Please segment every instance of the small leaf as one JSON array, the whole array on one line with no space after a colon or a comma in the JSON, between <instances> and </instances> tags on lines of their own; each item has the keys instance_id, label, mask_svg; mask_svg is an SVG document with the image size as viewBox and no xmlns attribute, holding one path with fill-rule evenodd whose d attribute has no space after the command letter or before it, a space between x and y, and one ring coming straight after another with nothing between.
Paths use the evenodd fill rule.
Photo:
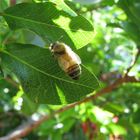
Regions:
<instances>
[{"instance_id":1,"label":"small leaf","mask_svg":"<svg viewBox=\"0 0 140 140\"><path fill-rule=\"evenodd\" d=\"M59 3L58 5L50 2L45 2L47 3L24 3L16 5L5 10L4 14L3 15L11 29L15 29L24 28L29 29L40 35L47 43L49 39L49 41L54 42L61 38L61 41L64 42L70 46L80 48L84 46L93 40L94 36L93 27L89 22L88 20L81 16L76 16L76 14L71 14L71 11L66 11L67 7L62 4Z\"/></svg>"},{"instance_id":2,"label":"small leaf","mask_svg":"<svg viewBox=\"0 0 140 140\"><path fill-rule=\"evenodd\" d=\"M18 44L14 44L10 46L7 46L7 50L4 50L1 55L2 57L2 64L16 74L21 83L22 86L24 90L28 95L30 97L36 102L39 103L58 104L67 103L71 103L77 101L81 99L86 95L92 92L97 86L98 88L98 84L97 80L94 75L87 70L83 65L82 68L82 74L79 80L76 81L71 79L69 76L62 71L58 65L57 61L54 59L49 49L46 49L31 45L25 44L26 45ZM59 88L60 90L57 89Z\"/></svg>"},{"instance_id":3,"label":"small leaf","mask_svg":"<svg viewBox=\"0 0 140 140\"><path fill-rule=\"evenodd\" d=\"M111 123L107 126L109 128L111 132L117 135L126 135L127 133L126 129L122 126L120 125L118 125Z\"/></svg>"}]
</instances>

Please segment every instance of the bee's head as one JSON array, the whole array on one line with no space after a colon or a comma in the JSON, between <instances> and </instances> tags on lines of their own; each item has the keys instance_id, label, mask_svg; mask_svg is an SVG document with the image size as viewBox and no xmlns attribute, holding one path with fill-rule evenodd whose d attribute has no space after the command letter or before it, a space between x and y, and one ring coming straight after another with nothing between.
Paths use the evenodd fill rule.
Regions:
<instances>
[{"instance_id":1,"label":"bee's head","mask_svg":"<svg viewBox=\"0 0 140 140\"><path fill-rule=\"evenodd\" d=\"M65 51L65 44L64 43L56 42L50 45L50 47L51 51L55 53L59 53L58 54Z\"/></svg>"}]
</instances>

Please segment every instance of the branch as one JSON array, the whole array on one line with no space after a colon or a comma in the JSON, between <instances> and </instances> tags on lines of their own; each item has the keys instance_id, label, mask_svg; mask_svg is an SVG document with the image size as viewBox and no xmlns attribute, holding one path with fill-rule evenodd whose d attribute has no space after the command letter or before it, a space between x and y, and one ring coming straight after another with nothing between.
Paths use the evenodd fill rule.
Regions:
<instances>
[{"instance_id":1,"label":"branch","mask_svg":"<svg viewBox=\"0 0 140 140\"><path fill-rule=\"evenodd\" d=\"M76 102L72 104L70 104L59 109L48 115L46 115L42 116L39 120L35 121L30 118L28 122L25 123L20 126L15 130L8 135L0 138L0 140L15 140L19 138L23 137L29 134L32 130L36 128L40 125L45 121L50 119L51 118L55 115L65 111L83 103L85 103L91 100L98 98L98 97L111 92L113 90L122 84L128 82L140 82L140 81L139 81L133 77L132 77L127 76L123 77L119 79L118 79L112 84L106 87L99 91L95 94L91 96L87 97L84 99L78 102Z\"/></svg>"},{"instance_id":2,"label":"branch","mask_svg":"<svg viewBox=\"0 0 140 140\"><path fill-rule=\"evenodd\" d=\"M15 80L14 81L10 75L6 75L6 77L1 66L0 64L0 73L2 76L1 80L2 79L3 79L13 86L14 87L18 89L19 89L19 85Z\"/></svg>"},{"instance_id":3,"label":"branch","mask_svg":"<svg viewBox=\"0 0 140 140\"><path fill-rule=\"evenodd\" d=\"M16 4L16 0L10 0L10 6L12 6Z\"/></svg>"},{"instance_id":4,"label":"branch","mask_svg":"<svg viewBox=\"0 0 140 140\"><path fill-rule=\"evenodd\" d=\"M19 89L19 84L13 80L10 76L6 76L8 77L3 78L14 87L18 89Z\"/></svg>"},{"instance_id":5,"label":"branch","mask_svg":"<svg viewBox=\"0 0 140 140\"><path fill-rule=\"evenodd\" d=\"M0 12L0 16L3 16L3 13Z\"/></svg>"}]
</instances>

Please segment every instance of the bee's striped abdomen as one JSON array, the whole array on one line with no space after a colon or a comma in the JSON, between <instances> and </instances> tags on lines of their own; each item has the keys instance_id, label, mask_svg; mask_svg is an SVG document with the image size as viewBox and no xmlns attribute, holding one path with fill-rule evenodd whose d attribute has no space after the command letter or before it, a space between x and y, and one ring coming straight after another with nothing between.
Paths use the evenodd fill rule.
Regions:
<instances>
[{"instance_id":1,"label":"bee's striped abdomen","mask_svg":"<svg viewBox=\"0 0 140 140\"><path fill-rule=\"evenodd\" d=\"M74 65L73 65L67 69L67 73L71 78L75 80L79 79L79 78L81 74L81 69L80 65L76 64Z\"/></svg>"}]
</instances>

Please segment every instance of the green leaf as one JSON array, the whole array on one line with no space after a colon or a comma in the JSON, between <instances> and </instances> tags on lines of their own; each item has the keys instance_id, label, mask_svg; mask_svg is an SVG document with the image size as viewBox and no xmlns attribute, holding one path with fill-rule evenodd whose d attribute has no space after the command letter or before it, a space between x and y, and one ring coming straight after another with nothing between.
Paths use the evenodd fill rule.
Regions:
<instances>
[{"instance_id":1,"label":"green leaf","mask_svg":"<svg viewBox=\"0 0 140 140\"><path fill-rule=\"evenodd\" d=\"M120 0L118 4L119 4L119 5L126 13L128 17L129 18L137 25L140 27L139 22L140 24L140 18L139 20L140 12L140 1L138 0L132 0L134 1L128 0L124 0L122 1Z\"/></svg>"},{"instance_id":2,"label":"green leaf","mask_svg":"<svg viewBox=\"0 0 140 140\"><path fill-rule=\"evenodd\" d=\"M107 126L109 128L111 132L117 135L126 135L126 131L127 132L125 128L122 126L111 123Z\"/></svg>"},{"instance_id":3,"label":"green leaf","mask_svg":"<svg viewBox=\"0 0 140 140\"><path fill-rule=\"evenodd\" d=\"M73 126L76 121L75 119L69 117L69 118L63 121L64 126L63 127L61 131L63 131L63 134L65 131L65 133L69 131L70 131L71 127Z\"/></svg>"},{"instance_id":4,"label":"green leaf","mask_svg":"<svg viewBox=\"0 0 140 140\"><path fill-rule=\"evenodd\" d=\"M104 104L104 109L109 111L113 113L119 113L117 112L121 113L124 112L124 107L118 104L113 103L109 103L105 105Z\"/></svg>"},{"instance_id":5,"label":"green leaf","mask_svg":"<svg viewBox=\"0 0 140 140\"><path fill-rule=\"evenodd\" d=\"M8 2L5 0L0 0L0 12L4 10L4 9L8 7Z\"/></svg>"},{"instance_id":6,"label":"green leaf","mask_svg":"<svg viewBox=\"0 0 140 140\"><path fill-rule=\"evenodd\" d=\"M79 80L73 80L62 71L58 65L56 60L53 57L49 49L46 49L31 45L25 44L26 45L18 44L14 44L10 46L7 46L7 50L3 51L1 55L2 57L2 64L16 74L21 83L22 86L24 90L28 95L30 97L36 102L39 103L58 104L67 103L71 103L77 101L81 99L86 95L92 92L93 92L94 89L98 87L98 83L97 80L94 75L87 70L83 65L82 68L82 74Z\"/></svg>"},{"instance_id":7,"label":"green leaf","mask_svg":"<svg viewBox=\"0 0 140 140\"><path fill-rule=\"evenodd\" d=\"M22 97L23 98L22 109L21 109L24 114L29 115L33 114L37 109L38 105L39 104L36 104L29 99L26 95L25 93Z\"/></svg>"},{"instance_id":8,"label":"green leaf","mask_svg":"<svg viewBox=\"0 0 140 140\"><path fill-rule=\"evenodd\" d=\"M121 25L123 28L127 33L136 43L140 45L139 37L140 33L140 18L139 20L140 14L140 1L134 0L135 1L125 0L122 1L120 0L118 3L119 6L124 10L128 17L128 21L124 21L122 22L123 24Z\"/></svg>"},{"instance_id":9,"label":"green leaf","mask_svg":"<svg viewBox=\"0 0 140 140\"><path fill-rule=\"evenodd\" d=\"M49 2L45 2L47 3L24 3L16 5L5 10L4 14L3 15L11 29L15 29L24 28L29 29L40 35L47 43L49 39L49 41L54 42L61 38L61 41L64 42L74 48L75 47L80 48L84 46L93 40L94 36L93 27L84 17L75 15L70 13L70 11L66 12L66 8L62 7L65 5L61 4L57 4L59 5ZM59 7L63 6L61 7L65 9L64 10Z\"/></svg>"},{"instance_id":10,"label":"green leaf","mask_svg":"<svg viewBox=\"0 0 140 140\"><path fill-rule=\"evenodd\" d=\"M12 98L17 92L18 91L17 88L16 88L9 83L4 79L1 79L0 82L0 97L2 100L10 98Z\"/></svg>"},{"instance_id":11,"label":"green leaf","mask_svg":"<svg viewBox=\"0 0 140 140\"><path fill-rule=\"evenodd\" d=\"M137 111L137 113L136 111L133 115L133 122L136 124L140 124L140 118L139 120L140 111L140 107Z\"/></svg>"}]
</instances>

